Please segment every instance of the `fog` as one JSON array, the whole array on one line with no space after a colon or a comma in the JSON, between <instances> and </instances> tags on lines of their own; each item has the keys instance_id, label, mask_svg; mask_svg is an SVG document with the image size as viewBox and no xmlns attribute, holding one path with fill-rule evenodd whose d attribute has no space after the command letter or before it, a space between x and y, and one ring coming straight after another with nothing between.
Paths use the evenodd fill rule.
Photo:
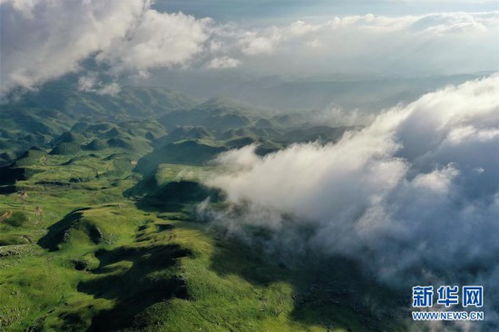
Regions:
<instances>
[{"instance_id":1,"label":"fog","mask_svg":"<svg viewBox=\"0 0 499 332\"><path fill-rule=\"evenodd\" d=\"M215 161L227 172L206 180L206 184L225 190L228 201L235 209L210 214L215 224L222 225L232 234L248 238L244 225L255 225L270 230L272 235L265 245L271 250L294 252L312 249L323 253L347 255L361 261L368 270L374 271L380 280L404 287L417 283L441 281L445 284L474 283L485 284L489 309L488 318L497 314L499 285L497 259L499 252L499 139L499 75L495 75L428 93L410 104L385 110L362 130L345 134L339 142L323 145L316 143L294 145L275 153L262 157L255 155L255 145L221 154Z\"/></svg>"}]
</instances>

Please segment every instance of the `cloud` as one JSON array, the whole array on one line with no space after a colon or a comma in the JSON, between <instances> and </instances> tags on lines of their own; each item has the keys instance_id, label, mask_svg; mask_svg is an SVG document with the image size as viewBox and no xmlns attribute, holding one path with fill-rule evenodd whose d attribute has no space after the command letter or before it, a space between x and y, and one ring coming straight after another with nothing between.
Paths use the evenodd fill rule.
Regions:
<instances>
[{"instance_id":1,"label":"cloud","mask_svg":"<svg viewBox=\"0 0 499 332\"><path fill-rule=\"evenodd\" d=\"M237 24L220 24L209 18L200 19L180 13L161 12L151 8L151 0L110 0L106 1L88 0L65 1L61 0L2 0L0 4L1 58L0 74L1 78L0 93L5 94L17 87L32 89L45 82L72 72L85 71L84 60L90 59L97 67L89 70L100 70L117 79L125 75L145 77L155 68L190 68L195 70L235 68L242 73L299 77L340 73L365 76L376 74L390 75L451 74L498 69L497 57L499 46L496 40L499 33L499 12L469 13L443 13L414 16L400 16L388 17L371 15L335 17L321 23L300 20L286 25L245 28Z\"/></svg>"},{"instance_id":2,"label":"cloud","mask_svg":"<svg viewBox=\"0 0 499 332\"><path fill-rule=\"evenodd\" d=\"M248 55L272 54L275 48L281 40L282 37L280 29L274 28L269 32L247 32L241 37L240 42L240 48L243 54Z\"/></svg>"},{"instance_id":3,"label":"cloud","mask_svg":"<svg viewBox=\"0 0 499 332\"><path fill-rule=\"evenodd\" d=\"M98 63L104 64L116 74L126 71L137 71L145 75L150 68L184 65L200 52L207 37L210 20L198 20L191 16L180 14L160 13L150 8L151 0L70 1L56 0L51 1L41 0L26 1L18 0L4 0L0 3L1 45L2 53L0 71L1 81L0 92L5 93L16 87L31 89L44 82L81 69L81 61L94 56Z\"/></svg>"},{"instance_id":4,"label":"cloud","mask_svg":"<svg viewBox=\"0 0 499 332\"><path fill-rule=\"evenodd\" d=\"M130 26L136 22L143 13L145 4L143 1L122 0L98 1L48 1L36 0L32 1L4 0L0 5L2 38L1 43L2 54L0 74L2 78L1 93L19 86L30 89L43 82L78 70L80 62L94 52L98 52L109 47L116 38L124 38Z\"/></svg>"},{"instance_id":5,"label":"cloud","mask_svg":"<svg viewBox=\"0 0 499 332\"><path fill-rule=\"evenodd\" d=\"M179 13L173 14L161 13L154 10L146 10L125 39L116 39L112 45L104 50L97 56L97 60L111 64L117 70L136 70L145 72L151 68L160 67L169 67L175 65L184 65L196 55L202 51L204 42L208 40L209 26L212 20L208 19L197 20L193 17Z\"/></svg>"},{"instance_id":6,"label":"cloud","mask_svg":"<svg viewBox=\"0 0 499 332\"><path fill-rule=\"evenodd\" d=\"M268 245L291 251L306 247L329 254L343 254L360 260L382 280L394 282L406 287L413 283L442 281L449 284L471 282L484 284L490 295L499 293L497 258L499 251L499 167L499 73L490 77L446 88L425 95L410 104L390 109L377 116L370 125L359 131L348 133L336 144L299 144L263 157L256 156L253 146L224 153L216 161L228 171L207 180L207 184L225 190L229 202L249 211L241 216L240 209L211 216L234 232L244 234L244 225L256 225L273 230L272 239ZM488 316L497 320L498 297L488 296ZM308 227L307 237L299 227Z\"/></svg>"},{"instance_id":7,"label":"cloud","mask_svg":"<svg viewBox=\"0 0 499 332\"><path fill-rule=\"evenodd\" d=\"M373 15L334 17L322 23L308 23L300 20L288 25L258 28L240 32L231 56L242 60L246 64L241 68L274 74L307 75L341 73L370 74L374 73L387 75L396 74L441 74L458 73L498 69L497 57L499 46L496 41L499 30L499 12L475 13L458 13L429 14L417 16L401 16L389 17Z\"/></svg>"},{"instance_id":8,"label":"cloud","mask_svg":"<svg viewBox=\"0 0 499 332\"><path fill-rule=\"evenodd\" d=\"M209 62L207 67L213 69L236 68L240 63L240 61L236 59L228 57L229 56L224 56L222 57L214 58Z\"/></svg>"},{"instance_id":9,"label":"cloud","mask_svg":"<svg viewBox=\"0 0 499 332\"><path fill-rule=\"evenodd\" d=\"M79 78L78 83L78 89L79 91L95 93L101 95L108 95L115 96L121 91L121 87L116 82L106 83L98 80L98 73L91 72L86 75Z\"/></svg>"}]
</instances>

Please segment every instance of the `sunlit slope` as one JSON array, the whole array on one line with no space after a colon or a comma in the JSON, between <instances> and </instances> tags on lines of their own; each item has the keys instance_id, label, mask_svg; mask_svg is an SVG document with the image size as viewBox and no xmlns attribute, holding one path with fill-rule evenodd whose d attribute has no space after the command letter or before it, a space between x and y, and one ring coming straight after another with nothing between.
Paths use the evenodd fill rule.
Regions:
<instances>
[{"instance_id":1,"label":"sunlit slope","mask_svg":"<svg viewBox=\"0 0 499 332\"><path fill-rule=\"evenodd\" d=\"M258 155L264 155L298 142L316 141L327 142L338 140L348 127L331 127L304 122L294 115L265 117L249 107L222 98L196 104L161 89L124 89L119 96L102 96L86 93L55 84L13 103L2 105L3 121L0 127L0 330L13 331L87 330L94 331L132 330L159 331L308 331L319 330L385 331L403 330L400 308L406 305L397 293L379 284L346 257L327 257L307 252L292 258L228 235L226 229L214 225L199 213L199 203L208 204L216 210L226 208L224 193L202 184L203 180L222 170L210 162L221 152L255 143ZM270 236L263 229L250 229L256 238Z\"/></svg>"},{"instance_id":2,"label":"sunlit slope","mask_svg":"<svg viewBox=\"0 0 499 332\"><path fill-rule=\"evenodd\" d=\"M196 176L206 171L205 167L176 164L161 164L154 182L142 189L142 195L122 195L139 184L137 176L116 166L117 151L104 150L97 152L82 152L77 156L39 154L45 158L44 164L24 160L27 178L16 182L17 193L0 196L1 223L0 274L1 289L0 327L8 331L26 330L111 330L134 329L149 331L187 331L191 330L226 331L232 330L249 331L289 331L350 329L355 331L396 329L395 320L382 308L370 308L374 303L395 304L392 299L398 298L387 290L362 276L353 263L338 258L304 267L300 264L291 265L237 241L227 239L216 230L208 230L193 214L196 204L213 194L196 183ZM357 292L369 294L369 303L355 300ZM167 209L162 209L155 204L162 198ZM181 188L189 189L181 196Z\"/></svg>"}]
</instances>

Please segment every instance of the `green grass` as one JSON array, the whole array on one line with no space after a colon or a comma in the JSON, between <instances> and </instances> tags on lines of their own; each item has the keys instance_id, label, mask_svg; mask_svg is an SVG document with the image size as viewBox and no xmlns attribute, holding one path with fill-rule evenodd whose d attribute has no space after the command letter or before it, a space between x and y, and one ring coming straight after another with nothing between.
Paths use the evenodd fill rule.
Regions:
<instances>
[{"instance_id":1,"label":"green grass","mask_svg":"<svg viewBox=\"0 0 499 332\"><path fill-rule=\"evenodd\" d=\"M265 248L226 236L225 229L217 228L196 216L197 204L209 197L211 208L225 208L222 192L202 186L203 180L227 170L209 163L218 153L252 143L259 144L256 153L263 155L299 141L338 139L345 129L338 128L301 126L295 130L260 117L252 108L217 98L202 104L165 89L124 87L118 96L102 96L76 91L66 80L58 80L44 86L39 92L27 93L19 101L1 106L3 115L0 131L0 293L0 331L376 331L406 331L403 309L406 299L372 279L352 261L344 257L323 257L306 253L285 259L278 254L270 254ZM251 235L257 240L269 235L265 230L254 228ZM15 169L3 168L14 163Z\"/></svg>"},{"instance_id":2,"label":"green grass","mask_svg":"<svg viewBox=\"0 0 499 332\"><path fill-rule=\"evenodd\" d=\"M32 175L27 179L16 183L17 189L26 191L29 195L22 200L16 193L0 196L0 216L7 216L0 224L0 331L81 331L85 330L202 331L379 331L403 330L398 319L387 319L383 313L377 315L349 297L342 300L340 289L345 288L370 295L374 304L384 297L396 298L390 291L363 277L352 263L340 259L311 266L286 267L274 258L235 240L226 239L204 225L193 221L189 213L202 196L195 182L212 170L208 167L176 164L159 164L153 187L142 188L146 195L179 203L175 208L165 211L136 200L132 194L125 197L123 193L138 185L138 177L132 174L128 165L136 156L123 155L120 149L107 149L100 151L79 152L75 155L44 155L45 162L24 163ZM332 287L324 293L309 291L310 284ZM179 181L195 184L177 188ZM189 192L181 193L188 186Z\"/></svg>"}]
</instances>

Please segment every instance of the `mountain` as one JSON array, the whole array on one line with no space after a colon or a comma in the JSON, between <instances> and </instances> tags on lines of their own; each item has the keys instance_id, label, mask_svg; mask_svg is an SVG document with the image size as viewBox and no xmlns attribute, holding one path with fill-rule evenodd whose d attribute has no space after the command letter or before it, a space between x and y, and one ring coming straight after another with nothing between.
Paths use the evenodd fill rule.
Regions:
<instances>
[{"instance_id":1,"label":"mountain","mask_svg":"<svg viewBox=\"0 0 499 332\"><path fill-rule=\"evenodd\" d=\"M471 74L439 75L431 75L419 77L380 77L334 74L315 75L299 78L291 75L271 76L263 76L212 71L198 72L189 72L178 70L165 75L157 75L150 78L151 83L172 88L202 98L208 98L215 95L222 95L258 107L284 111L306 111L314 109L321 110L329 108L333 105L349 110L358 109L367 112L377 112L384 108L394 106L400 102L406 103L421 95L450 84L459 84L468 80L490 75L492 72L479 72Z\"/></svg>"},{"instance_id":2,"label":"mountain","mask_svg":"<svg viewBox=\"0 0 499 332\"><path fill-rule=\"evenodd\" d=\"M176 126L202 126L209 130L217 131L227 129L244 127L250 125L258 113L257 109L247 106L226 98L215 98L209 100L194 107L187 111L176 111L170 112L161 117L159 120L166 128L173 128Z\"/></svg>"},{"instance_id":3,"label":"mountain","mask_svg":"<svg viewBox=\"0 0 499 332\"><path fill-rule=\"evenodd\" d=\"M10 163L18 157L27 149L33 146L55 147L54 138L73 128L77 131L86 128L91 131L110 124L103 124L110 121L114 123L147 119L155 119L167 112L190 109L198 103L193 99L167 89L159 88L124 87L117 95L102 95L80 91L64 80L59 80L45 85L38 91L28 92L20 96L12 97L10 101L0 104L0 114L2 121L0 128L0 166ZM55 154L69 149L75 151L76 147L66 143L54 150ZM116 145L128 145L122 140L116 138L110 143ZM85 127L88 123L93 123L97 128ZM151 133L156 138L160 135Z\"/></svg>"},{"instance_id":4,"label":"mountain","mask_svg":"<svg viewBox=\"0 0 499 332\"><path fill-rule=\"evenodd\" d=\"M193 108L197 104L196 100L168 89L156 87L138 87L126 86L121 88L119 92L114 95L102 95L92 92L80 91L63 79L44 85L40 90L26 93L9 104L2 105L0 111L10 109L20 110L25 109L49 110L80 118L87 117L102 119L124 119L150 117L156 117L162 113Z\"/></svg>"},{"instance_id":5,"label":"mountain","mask_svg":"<svg viewBox=\"0 0 499 332\"><path fill-rule=\"evenodd\" d=\"M355 128L307 124L297 116L265 117L255 108L222 97L199 103L166 89L125 87L117 96L104 96L82 92L68 86L54 83L2 106L0 129L0 282L0 331L192 331L262 331L403 330L404 310L399 310L399 302L405 303L400 294L378 283L358 268L355 262L343 257L328 257L307 253L295 262L231 234L230 229L212 222L210 213L237 212L225 200L225 192L205 186L202 180L224 170L210 163L219 153L253 144L257 145L256 154L265 155L297 142L316 141L327 142L339 139L344 132ZM265 240L270 234L256 226L252 231L255 241ZM203 207L209 207L212 212L204 214Z\"/></svg>"}]
</instances>

